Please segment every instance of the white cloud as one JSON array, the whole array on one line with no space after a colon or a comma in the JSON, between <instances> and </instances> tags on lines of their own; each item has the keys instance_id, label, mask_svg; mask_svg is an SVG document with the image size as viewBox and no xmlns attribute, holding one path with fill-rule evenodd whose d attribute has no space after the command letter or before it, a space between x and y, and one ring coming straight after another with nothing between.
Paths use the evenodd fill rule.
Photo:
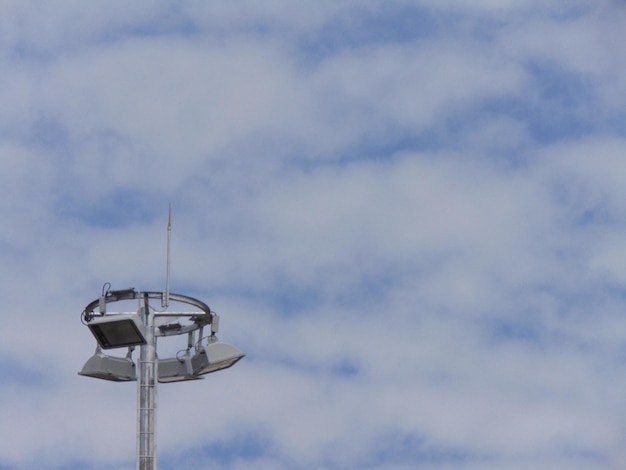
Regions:
<instances>
[{"instance_id":1,"label":"white cloud","mask_svg":"<svg viewBox=\"0 0 626 470\"><path fill-rule=\"evenodd\" d=\"M463 4L326 2L297 6L278 0L270 3L117 6L107 1L87 7L74 1L36 10L28 3L6 3L0 16L0 102L0 182L4 198L0 204L0 293L3 299L0 371L0 468L116 468L133 463L135 430L135 386L91 380L75 375L95 346L78 315L108 281L116 288L160 289L164 286L166 203L174 206L172 289L202 299L222 315L220 336L249 354L236 367L201 381L159 388L159 455L164 467L273 468L620 468L623 464L622 331L624 242L623 133L616 126L623 97L619 73L622 55L615 31L624 8L612 2L570 4L467 2ZM177 346L161 341L164 355Z\"/></svg>"}]
</instances>

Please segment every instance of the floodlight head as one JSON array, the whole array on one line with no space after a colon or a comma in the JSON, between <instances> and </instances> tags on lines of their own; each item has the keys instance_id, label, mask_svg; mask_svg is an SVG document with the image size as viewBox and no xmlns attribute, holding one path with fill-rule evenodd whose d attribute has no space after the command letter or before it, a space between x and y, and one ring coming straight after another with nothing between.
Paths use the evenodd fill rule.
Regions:
<instances>
[{"instance_id":1,"label":"floodlight head","mask_svg":"<svg viewBox=\"0 0 626 470\"><path fill-rule=\"evenodd\" d=\"M86 362L79 375L119 382L132 381L136 381L136 370L135 365L130 357L130 353L124 358L109 356L104 354L98 346L93 356Z\"/></svg>"},{"instance_id":2,"label":"floodlight head","mask_svg":"<svg viewBox=\"0 0 626 470\"><path fill-rule=\"evenodd\" d=\"M205 379L201 377L194 376L191 363L191 358L188 352L181 357L167 358L158 360L158 381L161 383L166 383L191 380Z\"/></svg>"},{"instance_id":3,"label":"floodlight head","mask_svg":"<svg viewBox=\"0 0 626 470\"><path fill-rule=\"evenodd\" d=\"M200 347L191 359L191 363L194 375L202 375L231 367L246 355L237 348L229 344L218 341L216 337L211 337L206 348Z\"/></svg>"},{"instance_id":4,"label":"floodlight head","mask_svg":"<svg viewBox=\"0 0 626 470\"><path fill-rule=\"evenodd\" d=\"M146 344L146 340L143 332L144 328L142 323L138 314L112 314L99 317L94 317L87 325L98 342L103 349L108 349Z\"/></svg>"}]
</instances>

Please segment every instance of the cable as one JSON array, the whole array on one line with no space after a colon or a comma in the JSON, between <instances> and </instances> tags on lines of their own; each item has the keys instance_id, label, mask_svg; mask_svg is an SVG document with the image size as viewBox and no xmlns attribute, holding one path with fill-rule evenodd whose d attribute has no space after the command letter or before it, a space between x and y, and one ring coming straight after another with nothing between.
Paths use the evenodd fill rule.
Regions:
<instances>
[{"instance_id":1,"label":"cable","mask_svg":"<svg viewBox=\"0 0 626 470\"><path fill-rule=\"evenodd\" d=\"M189 349L185 349L179 350L176 354L176 359L181 362L183 362L183 361L179 356L181 353L185 353L186 356L188 354L190 349L188 348Z\"/></svg>"},{"instance_id":2,"label":"cable","mask_svg":"<svg viewBox=\"0 0 626 470\"><path fill-rule=\"evenodd\" d=\"M103 284L102 291L102 296L106 296L108 294L111 287L111 283L110 282L106 282ZM105 289L106 286L106 291Z\"/></svg>"}]
</instances>

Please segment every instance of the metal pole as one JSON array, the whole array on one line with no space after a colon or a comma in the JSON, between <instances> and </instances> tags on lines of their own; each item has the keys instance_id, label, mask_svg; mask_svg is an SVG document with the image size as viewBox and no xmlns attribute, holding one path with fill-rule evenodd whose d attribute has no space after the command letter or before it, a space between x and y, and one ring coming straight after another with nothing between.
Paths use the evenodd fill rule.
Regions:
<instances>
[{"instance_id":1,"label":"metal pole","mask_svg":"<svg viewBox=\"0 0 626 470\"><path fill-rule=\"evenodd\" d=\"M156 392L157 377L156 346L156 339L154 327L154 316L150 312L148 294L144 294L144 305L140 310L142 322L145 327L146 345L141 345L140 350L138 377L137 447L137 470L156 470Z\"/></svg>"}]
</instances>

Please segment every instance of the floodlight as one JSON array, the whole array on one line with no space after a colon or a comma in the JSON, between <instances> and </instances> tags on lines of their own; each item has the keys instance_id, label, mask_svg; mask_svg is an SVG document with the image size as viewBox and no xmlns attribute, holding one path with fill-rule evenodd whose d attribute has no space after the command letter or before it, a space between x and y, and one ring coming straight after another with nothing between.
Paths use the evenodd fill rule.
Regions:
<instances>
[{"instance_id":1,"label":"floodlight","mask_svg":"<svg viewBox=\"0 0 626 470\"><path fill-rule=\"evenodd\" d=\"M169 292L169 278L167 278L165 291L138 291L134 289L112 290L109 282L104 284L100 297L86 305L81 315L81 320L90 330L97 341L96 353L86 362L79 375L119 382L137 381L137 468L156 468L156 395L158 382L165 383L205 379L204 374L229 368L246 355L235 347L217 340L219 317L203 302L191 297ZM159 358L157 354L157 337L188 335L186 347L173 357ZM117 301L139 300L140 306L137 313L107 312L107 305ZM103 350L128 347L129 351L126 357L115 357L104 354ZM187 304L194 308L190 311L169 311L169 301ZM137 366L133 362L131 354L135 346L140 346ZM150 307L150 299L160 299L162 310ZM210 325L211 331L207 343L201 344L205 339L203 329ZM168 259L167 274L169 277L169 236L168 232Z\"/></svg>"},{"instance_id":2,"label":"floodlight","mask_svg":"<svg viewBox=\"0 0 626 470\"><path fill-rule=\"evenodd\" d=\"M183 356L179 357L160 359L158 361L158 381L161 383L166 383L182 381L203 379L203 377L194 376L191 363L191 357L187 351Z\"/></svg>"},{"instance_id":3,"label":"floodlight","mask_svg":"<svg viewBox=\"0 0 626 470\"><path fill-rule=\"evenodd\" d=\"M194 375L201 375L229 368L246 355L238 349L229 344L218 341L215 336L211 336L206 347L200 347L191 359Z\"/></svg>"},{"instance_id":4,"label":"floodlight","mask_svg":"<svg viewBox=\"0 0 626 470\"><path fill-rule=\"evenodd\" d=\"M79 375L119 382L136 380L136 369L131 357L131 352L130 350L125 358L109 356L104 354L98 345L93 356L86 362Z\"/></svg>"},{"instance_id":5,"label":"floodlight","mask_svg":"<svg viewBox=\"0 0 626 470\"><path fill-rule=\"evenodd\" d=\"M144 328L140 318L138 314L112 314L99 317L94 317L87 325L98 342L103 349L108 349L146 344L146 340L143 332Z\"/></svg>"}]
</instances>

